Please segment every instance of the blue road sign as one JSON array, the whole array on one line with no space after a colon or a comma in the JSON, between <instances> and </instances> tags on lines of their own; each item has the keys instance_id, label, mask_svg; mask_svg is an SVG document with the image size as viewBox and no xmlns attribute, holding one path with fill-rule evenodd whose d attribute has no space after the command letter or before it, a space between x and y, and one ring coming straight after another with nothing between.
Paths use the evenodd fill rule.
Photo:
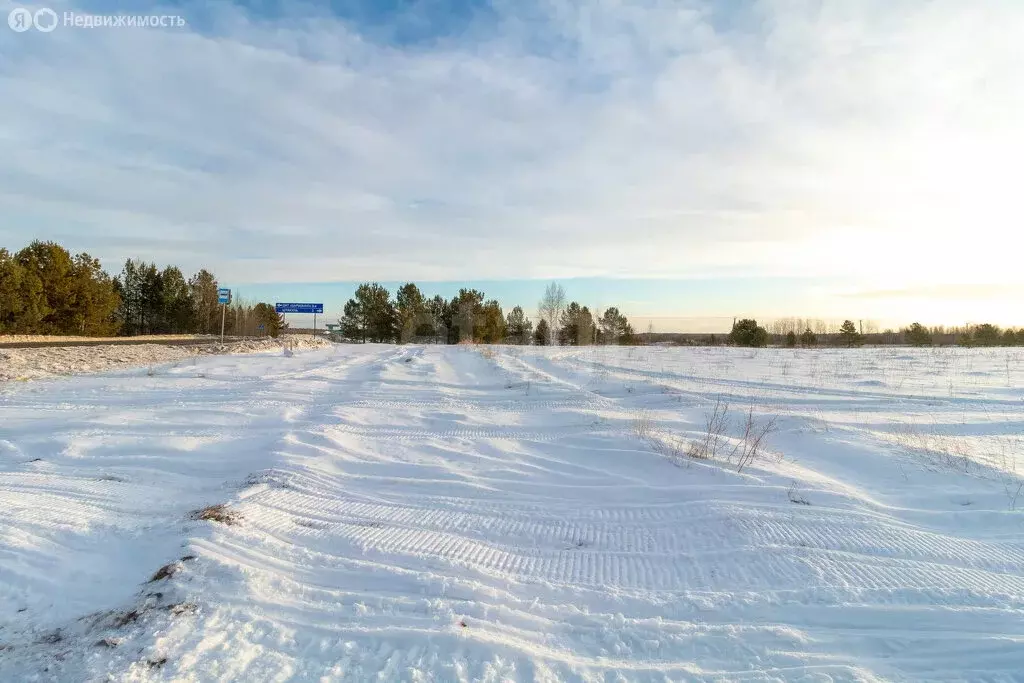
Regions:
<instances>
[{"instance_id":1,"label":"blue road sign","mask_svg":"<svg viewBox=\"0 0 1024 683\"><path fill-rule=\"evenodd\" d=\"M324 310L323 303L275 303L275 309L277 313L305 313L322 314Z\"/></svg>"},{"instance_id":2,"label":"blue road sign","mask_svg":"<svg viewBox=\"0 0 1024 683\"><path fill-rule=\"evenodd\" d=\"M230 303L231 295L231 289L223 288L218 290L218 304L226 304Z\"/></svg>"}]
</instances>

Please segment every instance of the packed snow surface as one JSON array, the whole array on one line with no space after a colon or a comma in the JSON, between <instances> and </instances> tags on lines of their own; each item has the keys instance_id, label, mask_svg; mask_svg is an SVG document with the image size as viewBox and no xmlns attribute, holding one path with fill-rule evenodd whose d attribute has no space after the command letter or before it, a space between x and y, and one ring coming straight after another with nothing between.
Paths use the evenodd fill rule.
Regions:
<instances>
[{"instance_id":1,"label":"packed snow surface","mask_svg":"<svg viewBox=\"0 0 1024 683\"><path fill-rule=\"evenodd\" d=\"M1024 453L1024 360L1019 350L743 350L739 349L440 347L348 345L316 350L191 358L186 363L0 385L0 681L121 681L847 681L1015 681L1024 676ZM754 435L775 420L751 464L737 472L747 420ZM725 424L718 440L703 436L716 407ZM693 442L709 444L713 459L692 459Z\"/></svg>"}]
</instances>

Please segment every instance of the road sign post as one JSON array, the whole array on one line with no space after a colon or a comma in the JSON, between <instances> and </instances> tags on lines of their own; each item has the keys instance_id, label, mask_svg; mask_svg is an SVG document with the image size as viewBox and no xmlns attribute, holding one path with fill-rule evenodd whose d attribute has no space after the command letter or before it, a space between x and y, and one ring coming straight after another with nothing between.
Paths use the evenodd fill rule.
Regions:
<instances>
[{"instance_id":1,"label":"road sign post","mask_svg":"<svg viewBox=\"0 0 1024 683\"><path fill-rule=\"evenodd\" d=\"M231 290L227 288L218 289L218 303L222 305L221 343L223 343L224 339L226 312L226 306L231 302Z\"/></svg>"}]
</instances>

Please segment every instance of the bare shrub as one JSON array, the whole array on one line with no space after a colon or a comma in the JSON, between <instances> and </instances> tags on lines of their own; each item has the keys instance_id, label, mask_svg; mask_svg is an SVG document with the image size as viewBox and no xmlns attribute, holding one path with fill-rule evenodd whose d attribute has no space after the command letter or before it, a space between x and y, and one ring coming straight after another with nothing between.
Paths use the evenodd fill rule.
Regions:
<instances>
[{"instance_id":1,"label":"bare shrub","mask_svg":"<svg viewBox=\"0 0 1024 683\"><path fill-rule=\"evenodd\" d=\"M731 462L733 456L737 456L737 472L741 472L746 467L763 454L763 447L765 438L777 429L777 418L773 417L758 425L754 417L753 406L751 406L744 420L744 434L728 458Z\"/></svg>"},{"instance_id":2,"label":"bare shrub","mask_svg":"<svg viewBox=\"0 0 1024 683\"><path fill-rule=\"evenodd\" d=\"M687 456L693 459L704 460L715 459L728 441L726 435L729 425L729 405L718 398L711 412L706 413L705 428L701 437L691 442L687 449Z\"/></svg>"},{"instance_id":3,"label":"bare shrub","mask_svg":"<svg viewBox=\"0 0 1024 683\"><path fill-rule=\"evenodd\" d=\"M653 422L648 411L641 408L634 413L631 426L634 434L638 438L645 441L650 439L653 428Z\"/></svg>"},{"instance_id":4,"label":"bare shrub","mask_svg":"<svg viewBox=\"0 0 1024 683\"><path fill-rule=\"evenodd\" d=\"M689 443L685 438L675 435L667 435L662 438L652 439L651 444L655 451L666 457L674 463L678 465L687 459L687 451L689 447Z\"/></svg>"}]
</instances>

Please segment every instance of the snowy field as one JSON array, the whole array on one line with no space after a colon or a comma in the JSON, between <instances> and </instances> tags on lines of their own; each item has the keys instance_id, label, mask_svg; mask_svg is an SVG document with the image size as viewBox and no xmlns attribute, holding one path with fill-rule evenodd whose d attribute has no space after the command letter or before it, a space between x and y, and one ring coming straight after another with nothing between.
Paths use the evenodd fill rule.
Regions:
<instances>
[{"instance_id":1,"label":"snowy field","mask_svg":"<svg viewBox=\"0 0 1024 683\"><path fill-rule=\"evenodd\" d=\"M602 681L1024 681L1024 361L1021 350L926 349L782 350L636 348L549 349L346 345L282 355L280 350L246 356L198 356L172 364L0 385L0 681Z\"/></svg>"}]
</instances>

